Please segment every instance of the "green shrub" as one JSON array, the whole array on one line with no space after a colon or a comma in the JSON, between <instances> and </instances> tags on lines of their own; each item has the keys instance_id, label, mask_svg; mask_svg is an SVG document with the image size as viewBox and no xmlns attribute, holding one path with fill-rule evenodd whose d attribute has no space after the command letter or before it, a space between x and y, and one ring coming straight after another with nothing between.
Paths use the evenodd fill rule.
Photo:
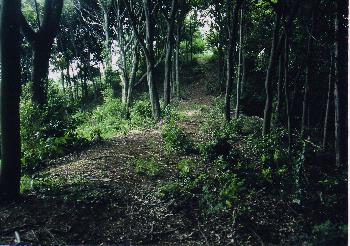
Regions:
<instances>
[{"instance_id":1,"label":"green shrub","mask_svg":"<svg viewBox=\"0 0 350 246\"><path fill-rule=\"evenodd\" d=\"M27 175L23 175L21 178L20 185L20 192L23 193L24 193L32 189L33 187L33 181L31 177Z\"/></svg>"},{"instance_id":2,"label":"green shrub","mask_svg":"<svg viewBox=\"0 0 350 246\"><path fill-rule=\"evenodd\" d=\"M134 166L136 173L145 175L151 177L156 177L161 175L163 171L163 167L157 161L153 159L136 159L132 161L132 165Z\"/></svg>"},{"instance_id":3,"label":"green shrub","mask_svg":"<svg viewBox=\"0 0 350 246\"><path fill-rule=\"evenodd\" d=\"M221 136L222 130L226 124L225 120L223 116L224 103L223 98L219 97L217 98L216 98L213 105L210 109L201 127L201 130L206 134L212 138L216 138L219 136Z\"/></svg>"},{"instance_id":4,"label":"green shrub","mask_svg":"<svg viewBox=\"0 0 350 246\"><path fill-rule=\"evenodd\" d=\"M240 201L239 197L243 194L243 192L246 188L242 178L241 178L235 173L226 169L230 165L221 158L212 163L211 167L207 171L203 176L203 174L197 177L197 184L199 184L201 188L200 203L209 213L215 213L225 211L233 206L237 206Z\"/></svg>"},{"instance_id":5,"label":"green shrub","mask_svg":"<svg viewBox=\"0 0 350 246\"><path fill-rule=\"evenodd\" d=\"M181 180L175 181L170 181L166 183L159 186L157 192L161 199L165 200L166 201L173 201L174 203L173 205L181 207L185 207L189 205L194 205L194 203L198 203L198 191L195 189L198 187L192 179L185 179Z\"/></svg>"},{"instance_id":6,"label":"green shrub","mask_svg":"<svg viewBox=\"0 0 350 246\"><path fill-rule=\"evenodd\" d=\"M182 194L183 193L181 185L179 182L168 182L158 187L158 194L159 194L161 198L166 200L172 198L179 198Z\"/></svg>"},{"instance_id":7,"label":"green shrub","mask_svg":"<svg viewBox=\"0 0 350 246\"><path fill-rule=\"evenodd\" d=\"M64 153L78 145L85 143L74 133L77 126L77 122L71 115L78 109L67 98L60 94L57 87L50 83L48 89L48 102L44 107L40 108L31 101L30 84L23 86L20 105L21 125L22 156L23 170L26 172L33 172L41 168L44 160Z\"/></svg>"},{"instance_id":8,"label":"green shrub","mask_svg":"<svg viewBox=\"0 0 350 246\"><path fill-rule=\"evenodd\" d=\"M220 138L218 139L212 140L205 143L203 143L199 144L199 150L202 157L206 160L212 161L221 156L225 158L229 157L232 150L233 150L232 146L228 141L226 138Z\"/></svg>"},{"instance_id":9,"label":"green shrub","mask_svg":"<svg viewBox=\"0 0 350 246\"><path fill-rule=\"evenodd\" d=\"M279 160L283 159L287 155L288 157L288 137L286 129L274 129L269 135L263 136L251 135L246 138L247 142L246 150L248 151L247 154L255 155L260 157L262 161L266 162L267 161L273 161L274 159Z\"/></svg>"},{"instance_id":10,"label":"green shrub","mask_svg":"<svg viewBox=\"0 0 350 246\"><path fill-rule=\"evenodd\" d=\"M235 203L238 197L239 193L243 188L244 186L244 182L235 174L225 173L222 178L223 185L220 191L219 196L220 200L223 205L224 203L227 208L231 208L233 204L234 203Z\"/></svg>"},{"instance_id":11,"label":"green shrub","mask_svg":"<svg viewBox=\"0 0 350 246\"><path fill-rule=\"evenodd\" d=\"M189 153L193 151L194 150L192 141L189 137L176 122L172 119L167 124L166 122L162 128L162 129L161 133L165 143L164 146L165 152L169 154L172 153Z\"/></svg>"},{"instance_id":12,"label":"green shrub","mask_svg":"<svg viewBox=\"0 0 350 246\"><path fill-rule=\"evenodd\" d=\"M181 118L181 116L179 112L176 107L176 105L168 105L163 111L163 120L167 123L171 122L172 121L179 121Z\"/></svg>"},{"instance_id":13,"label":"green shrub","mask_svg":"<svg viewBox=\"0 0 350 246\"><path fill-rule=\"evenodd\" d=\"M163 112L164 124L161 133L163 138L165 142L165 146L164 147L167 154L175 152L182 153L189 153L193 149L193 145L192 141L189 137L177 123L180 119L180 115L177 110L173 107L167 106Z\"/></svg>"},{"instance_id":14,"label":"green shrub","mask_svg":"<svg viewBox=\"0 0 350 246\"><path fill-rule=\"evenodd\" d=\"M148 127L154 125L155 122L153 117L151 104L147 96L145 96L141 98L142 99L136 101L130 110L130 114L131 124L133 126L144 127Z\"/></svg>"},{"instance_id":15,"label":"green shrub","mask_svg":"<svg viewBox=\"0 0 350 246\"><path fill-rule=\"evenodd\" d=\"M179 177L177 181L172 181L160 187L159 191L163 199L176 199L182 206L190 203L200 205L206 212L215 213L224 211L239 203L239 196L246 188L242 178L228 169L230 165L223 158L219 158L208 165L207 168L203 168L199 169L199 166L196 166L194 161L189 159L181 160L177 165L179 172Z\"/></svg>"},{"instance_id":16,"label":"green shrub","mask_svg":"<svg viewBox=\"0 0 350 246\"><path fill-rule=\"evenodd\" d=\"M228 123L222 119L218 120L217 118L208 120L210 121L205 123L207 128L205 132L211 132L211 136L215 138L220 138L237 139L237 137L252 136L252 135L257 136L261 136L261 123L259 119L255 118L243 116L239 116L241 117L237 119L233 119Z\"/></svg>"},{"instance_id":17,"label":"green shrub","mask_svg":"<svg viewBox=\"0 0 350 246\"><path fill-rule=\"evenodd\" d=\"M116 98L121 90L121 84L119 76L117 72L112 70L112 69L107 67L105 74L105 83L111 87L112 88L113 96Z\"/></svg>"},{"instance_id":18,"label":"green shrub","mask_svg":"<svg viewBox=\"0 0 350 246\"><path fill-rule=\"evenodd\" d=\"M189 176L194 173L195 164L193 160L188 159L184 159L184 160L179 161L177 165L179 172L181 177L185 177Z\"/></svg>"},{"instance_id":19,"label":"green shrub","mask_svg":"<svg viewBox=\"0 0 350 246\"><path fill-rule=\"evenodd\" d=\"M103 94L104 101L103 104L98 106L90 112L79 112L73 117L80 123L76 131L78 135L91 140L103 138L108 138L114 136L118 132L126 133L129 129L129 125L128 120L125 119L127 114L125 106L120 99L114 98L111 90L106 90Z\"/></svg>"}]
</instances>

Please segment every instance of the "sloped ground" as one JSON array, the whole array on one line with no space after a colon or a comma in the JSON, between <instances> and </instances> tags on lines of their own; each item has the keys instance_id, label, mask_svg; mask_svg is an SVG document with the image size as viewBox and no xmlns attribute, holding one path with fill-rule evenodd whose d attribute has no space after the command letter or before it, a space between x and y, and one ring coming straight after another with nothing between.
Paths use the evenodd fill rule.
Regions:
<instances>
[{"instance_id":1,"label":"sloped ground","mask_svg":"<svg viewBox=\"0 0 350 246\"><path fill-rule=\"evenodd\" d=\"M118 136L98 143L80 152L51 161L48 169L42 172L31 190L24 193L20 201L0 206L0 243L14 243L18 236L22 243L43 244L70 244L163 245L263 245L267 242L274 244L290 245L293 237L304 238L303 225L307 223L302 216L278 197L270 195L268 189L263 189L248 197L244 203L253 211L244 217L236 218L237 209L232 209L232 216L226 213L211 215L205 214L195 204L190 206L173 206L179 202L172 199L165 201L159 196L159 187L178 175L176 164L182 158L200 158L196 156L169 156L164 153L160 130L161 122L156 128L141 131L135 130L125 135ZM186 90L186 94L179 104L179 112L185 116L179 123L196 141L205 141L206 136L200 133L200 126L214 100L211 96L206 95L204 85L207 73L205 67L194 76L186 79L191 82ZM154 178L136 172L131 162L141 159L153 159L162 166L162 173ZM302 241L298 242L291 243L299 246Z\"/></svg>"},{"instance_id":2,"label":"sloped ground","mask_svg":"<svg viewBox=\"0 0 350 246\"><path fill-rule=\"evenodd\" d=\"M57 180L57 184L25 195L19 203L11 204L1 210L1 241L9 243L13 240L14 231L17 231L24 242L51 244L71 244L86 243L90 244L109 243L135 244L144 243L150 244L160 241L179 242L183 241L191 242L191 221L182 214L174 215L157 196L156 185L163 181L159 179L154 180L135 174L129 163L130 159L139 157L146 158L151 156L164 163L164 157L160 149L161 143L159 131L155 130L144 132L134 132L126 136L118 137L101 143L79 154L54 161L61 164L44 172L52 179ZM169 174L165 173L162 179L166 179ZM170 166L167 171L172 171Z\"/></svg>"},{"instance_id":3,"label":"sloped ground","mask_svg":"<svg viewBox=\"0 0 350 246\"><path fill-rule=\"evenodd\" d=\"M163 151L160 133L160 125L154 129L139 131L135 130L126 135L103 141L79 153L72 154L50 162L50 168L40 174L43 182L24 194L19 201L0 207L0 243L13 243L17 235L23 243L46 244L98 244L102 243L128 245L134 244L193 245L209 244L196 211L173 211L170 206L159 198L158 192L158 185L168 180L176 171L173 164L177 161L178 157L167 157ZM203 86L200 81L190 85L188 98L180 103L184 113L188 116L182 124L185 129L193 135L198 130L198 119L202 111L195 109L194 104L210 104L211 98L205 95ZM150 178L136 173L130 162L135 159L151 159L156 160L163 165L164 172L157 178Z\"/></svg>"}]
</instances>

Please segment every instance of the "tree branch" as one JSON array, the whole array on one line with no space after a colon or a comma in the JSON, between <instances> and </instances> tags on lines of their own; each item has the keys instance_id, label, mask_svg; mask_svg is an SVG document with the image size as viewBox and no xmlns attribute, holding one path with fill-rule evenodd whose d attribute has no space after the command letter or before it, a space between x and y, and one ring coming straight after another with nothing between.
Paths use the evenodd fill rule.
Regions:
<instances>
[{"instance_id":1,"label":"tree branch","mask_svg":"<svg viewBox=\"0 0 350 246\"><path fill-rule=\"evenodd\" d=\"M133 29L133 31L141 47L144 52L144 53L148 60L149 56L150 58L149 52L145 44L141 38L141 37L137 29L135 18L132 11L131 12L130 6L127 1L128 0L123 0L124 3L126 7L126 11L128 16L129 22L131 25Z\"/></svg>"},{"instance_id":2,"label":"tree branch","mask_svg":"<svg viewBox=\"0 0 350 246\"><path fill-rule=\"evenodd\" d=\"M145 80L147 76L147 72L145 72L138 81L138 82L133 85L134 88L143 82L144 78ZM156 69L160 64L164 58L164 54L158 61L153 68L154 69Z\"/></svg>"},{"instance_id":3,"label":"tree branch","mask_svg":"<svg viewBox=\"0 0 350 246\"><path fill-rule=\"evenodd\" d=\"M32 28L27 21L22 12L20 18L21 31L22 33L29 42L32 43L35 41L37 34Z\"/></svg>"}]
</instances>

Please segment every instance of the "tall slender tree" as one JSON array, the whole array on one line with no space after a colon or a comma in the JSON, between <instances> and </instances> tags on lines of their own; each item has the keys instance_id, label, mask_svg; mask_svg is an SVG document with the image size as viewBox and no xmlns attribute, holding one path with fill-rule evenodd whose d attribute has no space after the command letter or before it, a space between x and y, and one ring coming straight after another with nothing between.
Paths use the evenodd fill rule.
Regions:
<instances>
[{"instance_id":1,"label":"tall slender tree","mask_svg":"<svg viewBox=\"0 0 350 246\"><path fill-rule=\"evenodd\" d=\"M174 67L175 71L174 86L173 84L174 90L174 94L176 98L179 98L180 96L180 41L181 37L180 34L181 30L181 26L182 20L181 23L179 18L176 20L178 20L176 24L175 46L174 53L174 59L175 65Z\"/></svg>"},{"instance_id":2,"label":"tall slender tree","mask_svg":"<svg viewBox=\"0 0 350 246\"><path fill-rule=\"evenodd\" d=\"M277 96L276 115L276 120L275 120L277 125L280 125L282 121L282 115L283 97L283 78L284 56L282 51L279 58L278 72L277 91Z\"/></svg>"},{"instance_id":3,"label":"tall slender tree","mask_svg":"<svg viewBox=\"0 0 350 246\"><path fill-rule=\"evenodd\" d=\"M291 110L290 95L289 88L290 84L289 73L289 56L290 42L289 40L291 35L291 31L288 27L285 29L285 33L284 38L285 36L284 45L284 82L285 98L286 112L287 120L288 140L288 148L289 154L291 154L292 142L292 118L291 120L292 114Z\"/></svg>"},{"instance_id":4,"label":"tall slender tree","mask_svg":"<svg viewBox=\"0 0 350 246\"><path fill-rule=\"evenodd\" d=\"M167 26L166 47L165 52L165 54L166 52L164 64L165 62L164 69L164 105L165 107L170 104L170 94L171 90L170 86L171 74L171 59L173 51L174 41L174 31L175 21L178 5L177 0L172 0L171 5L171 9L168 17L166 17Z\"/></svg>"},{"instance_id":5,"label":"tall slender tree","mask_svg":"<svg viewBox=\"0 0 350 246\"><path fill-rule=\"evenodd\" d=\"M318 11L320 0L314 0L312 5L311 24L311 29L309 32L307 51L306 63L305 76L304 90L303 107L302 118L301 133L302 137L306 137L308 135L309 121L308 116L310 95L309 97L310 89L310 82L312 81L314 73L314 45L315 33L317 23L317 19Z\"/></svg>"},{"instance_id":6,"label":"tall slender tree","mask_svg":"<svg viewBox=\"0 0 350 246\"><path fill-rule=\"evenodd\" d=\"M278 50L279 40L279 31L281 24L281 18L282 14L280 8L276 7L275 10L276 10L275 17L273 33L271 49L270 58L265 81L265 86L266 98L264 111L263 132L264 135L269 133L270 132L271 122L272 108L273 94L273 87L272 82L273 72L274 72L277 61L279 49Z\"/></svg>"},{"instance_id":7,"label":"tall slender tree","mask_svg":"<svg viewBox=\"0 0 350 246\"><path fill-rule=\"evenodd\" d=\"M160 120L161 112L157 87L155 83L155 70L156 64L155 59L154 44L154 40L155 32L154 28L153 4L151 0L143 0L142 3L143 12L145 17L145 41L143 40L137 27L137 23L135 15L128 1L124 0L128 17L129 22L132 27L138 42L142 49L146 59L147 71L147 79L149 90L149 95L152 107L153 116L156 120Z\"/></svg>"},{"instance_id":8,"label":"tall slender tree","mask_svg":"<svg viewBox=\"0 0 350 246\"><path fill-rule=\"evenodd\" d=\"M288 32L292 25L298 9L300 0L294 0L290 5L286 2L279 1L273 4L276 13L275 20L275 24L273 33L271 50L268 68L266 73L265 86L266 97L264 110L263 131L263 136L269 133L271 129L272 108L273 96L273 85L272 80L275 69L278 59L280 53L282 49L283 43ZM287 21L284 21L284 30L278 38L278 29L279 31L282 15L282 7L284 7L284 17Z\"/></svg>"},{"instance_id":9,"label":"tall slender tree","mask_svg":"<svg viewBox=\"0 0 350 246\"><path fill-rule=\"evenodd\" d=\"M10 200L15 198L19 195L20 187L21 165L20 121L19 110L21 78L20 55L20 16L21 0L2 0L0 35L1 39L0 45L1 61L1 93L0 97L1 131L1 143L2 161L0 167L0 196L2 200Z\"/></svg>"},{"instance_id":10,"label":"tall slender tree","mask_svg":"<svg viewBox=\"0 0 350 246\"><path fill-rule=\"evenodd\" d=\"M348 1L344 0L345 1L336 1L335 33L335 85L334 90L335 112L335 143L336 161L336 165L345 167L347 164L348 155L347 154L348 149L347 136L347 132L348 127L347 122L347 107L348 103L347 94L347 84L348 80L347 75L347 48L348 50L347 43L348 37L347 33L348 23L347 19L348 13Z\"/></svg>"},{"instance_id":11,"label":"tall slender tree","mask_svg":"<svg viewBox=\"0 0 350 246\"><path fill-rule=\"evenodd\" d=\"M243 32L242 34L243 28L243 7L240 12L239 31L239 43L238 60L237 77L236 82L237 80L236 99L236 112L235 117L238 118L239 118L240 109L241 91L241 85L243 76L242 73L242 64L243 48L242 50L243 42Z\"/></svg>"},{"instance_id":12,"label":"tall slender tree","mask_svg":"<svg viewBox=\"0 0 350 246\"><path fill-rule=\"evenodd\" d=\"M234 71L235 48L236 43L237 39L237 34L238 20L239 10L244 0L237 0L234 6L231 0L228 0L227 3L229 20L228 31L229 35L227 57L227 74L226 81L225 104L225 117L226 121L231 121L231 95L233 87Z\"/></svg>"},{"instance_id":13,"label":"tall slender tree","mask_svg":"<svg viewBox=\"0 0 350 246\"><path fill-rule=\"evenodd\" d=\"M174 46L175 44L174 53L174 60L175 64L174 69L175 69L174 86L173 84L174 90L174 94L176 98L180 98L180 44L183 30L183 26L185 18L187 14L190 9L190 7L187 1L185 0L178 0L178 9L176 17L175 26L175 39Z\"/></svg>"},{"instance_id":14,"label":"tall slender tree","mask_svg":"<svg viewBox=\"0 0 350 246\"><path fill-rule=\"evenodd\" d=\"M323 139L322 146L323 150L327 150L327 144L329 136L330 123L330 119L332 104L334 92L334 63L333 58L334 54L333 50L331 51L330 60L329 72L328 83L328 89L326 107L324 122L323 129Z\"/></svg>"},{"instance_id":15,"label":"tall slender tree","mask_svg":"<svg viewBox=\"0 0 350 246\"><path fill-rule=\"evenodd\" d=\"M116 64L119 75L121 81L122 91L122 102L129 108L130 106L133 87L135 85L136 75L138 71L139 67L140 58L139 49L139 45L131 26L127 23L126 18L123 2L120 0L116 0L113 5L114 7L114 12L115 24L113 28L116 39L115 43L119 54L117 60Z\"/></svg>"}]
</instances>

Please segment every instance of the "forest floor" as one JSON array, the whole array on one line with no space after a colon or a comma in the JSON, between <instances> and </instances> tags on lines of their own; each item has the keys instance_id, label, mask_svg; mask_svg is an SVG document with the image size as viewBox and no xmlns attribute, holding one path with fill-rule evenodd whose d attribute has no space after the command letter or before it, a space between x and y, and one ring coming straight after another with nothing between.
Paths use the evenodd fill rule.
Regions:
<instances>
[{"instance_id":1,"label":"forest floor","mask_svg":"<svg viewBox=\"0 0 350 246\"><path fill-rule=\"evenodd\" d=\"M125 135L117 136L111 139L101 141L80 152L72 154L50 161L49 168L41 172L37 177L33 189L24 193L20 200L0 207L0 243L12 243L17 242L39 244L109 244L130 245L134 244L189 245L202 245L209 244L208 238L212 238L214 231L210 231L206 226L207 222L201 220L198 211L174 211L171 205L172 201L166 202L159 198L158 189L159 185L169 180L176 172L175 164L181 156L169 156L164 153L161 132L161 122L155 128L143 130L134 130ZM199 105L210 106L214 98L205 94L204 80L198 80L188 85L186 99L179 101L179 108L186 117L180 123L186 132L196 138L204 111ZM161 177L153 178L138 174L130 163L138 159L154 159L163 165L163 171Z\"/></svg>"},{"instance_id":2,"label":"forest floor","mask_svg":"<svg viewBox=\"0 0 350 246\"><path fill-rule=\"evenodd\" d=\"M247 196L247 202L252 209L247 220L237 222L234 213L210 214L203 212L197 205L181 206L181 198L163 200L159 188L179 177L178 162L184 159L199 160L200 156L195 154L169 154L165 152L161 131L164 121L154 127L149 129L133 130L126 134L97 142L80 151L49 161L48 168L36 174L35 180L30 184L32 188L25 191L19 201L0 206L0 244L20 243L31 244L74 244L155 245L262 245L272 243L279 244L293 235L304 236L302 225L306 223L304 218L278 197L271 195L267 189L256 192L254 196ZM206 94L205 83L211 74L207 74L206 65L201 65L197 71L189 73L185 80L190 82L184 90L186 94L178 103L177 110L181 116L178 123L195 142L206 142L207 137L200 129L208 114L208 109L213 105L215 98ZM161 166L161 174L156 176L144 175L135 169L135 161L155 162Z\"/></svg>"}]
</instances>

